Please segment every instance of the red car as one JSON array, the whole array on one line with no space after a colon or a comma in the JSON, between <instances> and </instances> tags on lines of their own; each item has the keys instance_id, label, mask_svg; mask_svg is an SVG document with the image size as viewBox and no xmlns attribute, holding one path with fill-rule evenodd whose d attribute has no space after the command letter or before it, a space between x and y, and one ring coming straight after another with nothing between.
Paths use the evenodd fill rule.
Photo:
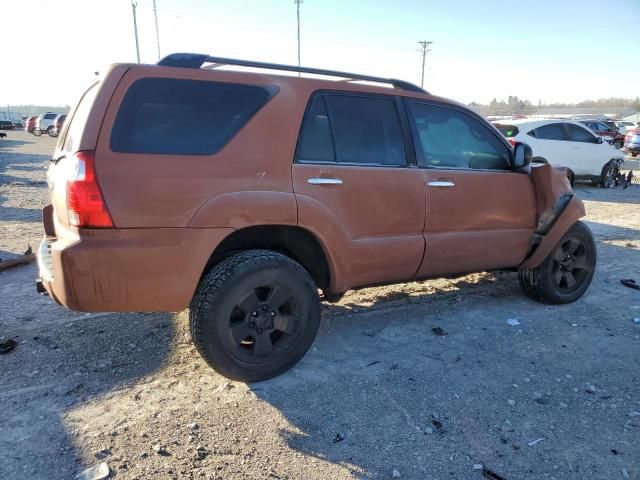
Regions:
<instances>
[{"instance_id":1,"label":"red car","mask_svg":"<svg viewBox=\"0 0 640 480\"><path fill-rule=\"evenodd\" d=\"M37 116L29 116L25 121L25 131L31 133L35 130L37 122Z\"/></svg>"},{"instance_id":2,"label":"red car","mask_svg":"<svg viewBox=\"0 0 640 480\"><path fill-rule=\"evenodd\" d=\"M613 140L615 144L620 149L624 143L624 136L620 134L617 128L612 128L603 121L592 121L587 120L579 122L585 125L597 135L603 137L608 140Z\"/></svg>"}]
</instances>

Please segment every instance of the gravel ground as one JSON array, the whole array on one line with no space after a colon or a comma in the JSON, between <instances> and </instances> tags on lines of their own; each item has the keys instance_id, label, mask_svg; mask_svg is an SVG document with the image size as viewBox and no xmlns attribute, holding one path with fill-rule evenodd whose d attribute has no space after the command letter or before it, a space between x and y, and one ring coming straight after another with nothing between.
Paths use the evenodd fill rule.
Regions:
<instances>
[{"instance_id":1,"label":"gravel ground","mask_svg":"<svg viewBox=\"0 0 640 480\"><path fill-rule=\"evenodd\" d=\"M503 479L640 479L640 323L640 292L621 286L620 278L640 278L640 187L608 190L584 186L576 190L587 206L587 221L597 237L599 264L593 286L579 303L554 308L531 302L521 294L514 273L476 274L454 279L420 282L351 292L337 305L325 305L320 332L311 350L298 366L274 380L248 385L229 381L209 369L196 353L188 337L186 314L85 314L70 312L34 292L34 264L0 272L0 335L18 341L15 350L0 356L0 479L69 479L86 468L106 462L113 478L136 479L192 478L219 479L389 479L482 479L484 466ZM0 140L0 258L36 245L41 234L39 211L46 201L45 168L55 141L10 131L8 140ZM434 335L433 327L441 327L447 335Z\"/></svg>"}]
</instances>

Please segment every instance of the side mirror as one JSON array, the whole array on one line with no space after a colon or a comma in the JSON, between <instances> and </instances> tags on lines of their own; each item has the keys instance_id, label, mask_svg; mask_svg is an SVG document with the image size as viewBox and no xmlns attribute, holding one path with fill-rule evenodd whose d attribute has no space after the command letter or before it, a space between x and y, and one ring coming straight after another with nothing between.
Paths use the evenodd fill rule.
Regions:
<instances>
[{"instance_id":1,"label":"side mirror","mask_svg":"<svg viewBox=\"0 0 640 480\"><path fill-rule=\"evenodd\" d=\"M532 157L532 149L528 144L520 142L516 142L514 150L513 163L513 170L520 170L525 168L531 163Z\"/></svg>"},{"instance_id":2,"label":"side mirror","mask_svg":"<svg viewBox=\"0 0 640 480\"><path fill-rule=\"evenodd\" d=\"M602 144L603 142L603 138L599 136L597 137L596 138L596 143L598 144Z\"/></svg>"}]
</instances>

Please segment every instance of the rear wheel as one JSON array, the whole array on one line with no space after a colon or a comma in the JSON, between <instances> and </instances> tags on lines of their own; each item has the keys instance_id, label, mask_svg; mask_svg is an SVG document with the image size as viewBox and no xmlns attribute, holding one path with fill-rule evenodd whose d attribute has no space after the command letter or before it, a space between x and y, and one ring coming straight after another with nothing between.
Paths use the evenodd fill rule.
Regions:
<instances>
[{"instance_id":1,"label":"rear wheel","mask_svg":"<svg viewBox=\"0 0 640 480\"><path fill-rule=\"evenodd\" d=\"M520 285L525 293L534 300L550 304L561 304L573 302L580 298L587 290L592 280L595 270L597 256L595 243L591 231L583 222L576 222L564 236L541 265L532 269L519 269L519 275Z\"/></svg>"},{"instance_id":2,"label":"rear wheel","mask_svg":"<svg viewBox=\"0 0 640 480\"><path fill-rule=\"evenodd\" d=\"M250 250L232 256L222 261L203 277L198 287L190 308L190 327L193 340L199 352L211 367L226 377L236 380L251 382L271 378L289 369L301 359L312 344L318 330L320 317L320 304L317 289L312 279L303 267L286 256L275 252L260 250Z\"/></svg>"},{"instance_id":3,"label":"rear wheel","mask_svg":"<svg viewBox=\"0 0 640 480\"><path fill-rule=\"evenodd\" d=\"M34 128L32 132L34 136L36 136L38 137L42 135L42 131L38 128Z\"/></svg>"},{"instance_id":4,"label":"rear wheel","mask_svg":"<svg viewBox=\"0 0 640 480\"><path fill-rule=\"evenodd\" d=\"M58 136L57 129L56 130L53 126L49 126L47 130L48 135L52 137L56 137Z\"/></svg>"}]
</instances>

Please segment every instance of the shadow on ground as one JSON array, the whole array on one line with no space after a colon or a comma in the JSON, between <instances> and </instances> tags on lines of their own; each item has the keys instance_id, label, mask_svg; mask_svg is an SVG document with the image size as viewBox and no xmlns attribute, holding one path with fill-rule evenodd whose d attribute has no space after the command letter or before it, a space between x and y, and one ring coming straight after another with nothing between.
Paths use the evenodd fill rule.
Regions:
<instances>
[{"instance_id":1,"label":"shadow on ground","mask_svg":"<svg viewBox=\"0 0 640 480\"><path fill-rule=\"evenodd\" d=\"M298 367L280 377L254 385L257 395L280 411L295 428L282 429L280 434L290 449L344 467L356 478L390 478L395 468L407 479L480 478L482 473L473 470L474 464L482 464L506 478L616 478L623 468L637 473L640 466L637 441L640 435L640 422L629 422L628 412L637 410L640 393L640 362L637 356L637 326L630 321L627 305L640 304L639 293L621 286L617 280L621 270L631 276L639 274L640 249L597 242L601 258L606 262L586 296L574 305L546 306L527 300L520 294L515 273L489 277L479 283L454 282L455 291L420 296L418 304L387 308L385 296L353 315L326 319L312 351ZM516 329L505 322L512 317L521 323ZM431 328L440 326L447 335L436 336ZM628 234L636 230L618 229L619 234ZM584 389L593 383L598 392ZM397 299L392 291L386 298Z\"/></svg>"},{"instance_id":2,"label":"shadow on ground","mask_svg":"<svg viewBox=\"0 0 640 480\"><path fill-rule=\"evenodd\" d=\"M13 352L0 356L0 403L2 407L2 422L0 429L0 478L69 479L84 468L82 455L73 441L79 432L70 430L62 421L67 412L123 388L159 369L167 361L174 332L170 314L126 314L82 315L62 311L60 317L43 325L37 325L37 315L24 315L14 320L24 326L19 329L0 321L0 336L11 337L19 343ZM118 423L110 427L114 435L118 434ZM43 308L52 309L53 305L43 303ZM21 308L14 308L15 314L20 316Z\"/></svg>"},{"instance_id":3,"label":"shadow on ground","mask_svg":"<svg viewBox=\"0 0 640 480\"><path fill-rule=\"evenodd\" d=\"M32 205L34 202L32 197L36 196L38 191L46 190L47 184L42 173L47 165L48 155L19 153L15 148L32 143L14 140L0 141L0 221L41 222L41 210L27 207L26 205Z\"/></svg>"}]
</instances>

